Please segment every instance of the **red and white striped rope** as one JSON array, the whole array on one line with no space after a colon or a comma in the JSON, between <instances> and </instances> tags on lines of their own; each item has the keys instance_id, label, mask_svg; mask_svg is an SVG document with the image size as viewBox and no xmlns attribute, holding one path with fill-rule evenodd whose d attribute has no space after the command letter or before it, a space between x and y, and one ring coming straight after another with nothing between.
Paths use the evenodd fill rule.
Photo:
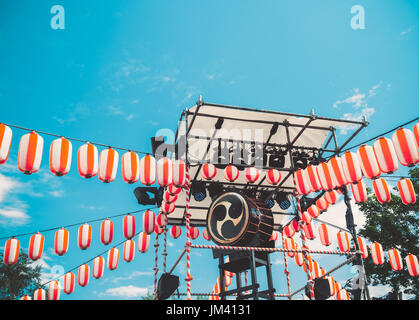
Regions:
<instances>
[{"instance_id":1,"label":"red and white striped rope","mask_svg":"<svg viewBox=\"0 0 419 320\"><path fill-rule=\"evenodd\" d=\"M155 244L154 243L155 251L155 266L153 270L154 270L154 300L157 300L157 277L159 269L158 268L158 249L159 245L158 240L158 233L156 233Z\"/></svg>"},{"instance_id":2,"label":"red and white striped rope","mask_svg":"<svg viewBox=\"0 0 419 320\"><path fill-rule=\"evenodd\" d=\"M284 273L286 274L287 284L288 296L289 300L292 300L292 297L288 295L291 293L291 288L289 275L287 259L286 254L287 253L283 252L284 258ZM285 247L285 241L284 237L281 232L282 246Z\"/></svg>"},{"instance_id":3,"label":"red and white striped rope","mask_svg":"<svg viewBox=\"0 0 419 320\"><path fill-rule=\"evenodd\" d=\"M189 168L187 165L186 170L186 184L185 191L186 195L185 202L185 215L186 225L187 233L186 231L187 240L185 245L186 249L186 257L187 261L186 265L187 269L187 272L185 280L187 285L187 300L191 300L191 285L190 283L192 279L191 272L190 253L191 249L190 226L190 213L189 209L190 197L190 179Z\"/></svg>"}]
</instances>

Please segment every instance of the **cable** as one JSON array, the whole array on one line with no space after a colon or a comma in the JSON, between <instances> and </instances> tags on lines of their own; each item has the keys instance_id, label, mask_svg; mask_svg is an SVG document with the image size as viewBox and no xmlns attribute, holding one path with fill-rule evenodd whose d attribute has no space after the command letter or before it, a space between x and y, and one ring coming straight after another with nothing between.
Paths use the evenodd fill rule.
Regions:
<instances>
[{"instance_id":1,"label":"cable","mask_svg":"<svg viewBox=\"0 0 419 320\"><path fill-rule=\"evenodd\" d=\"M32 132L33 131L39 133L43 135L47 135L60 138L61 137L65 138L69 140L86 143L88 142L93 145L105 147L109 147L115 149L126 151L131 151L137 153L146 155L150 155L150 153L148 152L138 151L130 149L119 147L112 146L104 144L93 142L87 140L83 140L75 138L68 137L51 133L46 132L33 129L26 128L21 126L13 125L5 123L2 123L2 124L15 128L23 130Z\"/></svg>"}]
</instances>

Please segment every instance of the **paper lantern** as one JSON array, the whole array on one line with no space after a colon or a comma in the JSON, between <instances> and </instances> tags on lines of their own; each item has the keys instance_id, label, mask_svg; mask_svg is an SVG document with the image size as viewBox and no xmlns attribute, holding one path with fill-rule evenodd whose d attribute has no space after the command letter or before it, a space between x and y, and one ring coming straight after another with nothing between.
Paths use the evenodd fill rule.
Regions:
<instances>
[{"instance_id":1,"label":"paper lantern","mask_svg":"<svg viewBox=\"0 0 419 320\"><path fill-rule=\"evenodd\" d=\"M312 191L313 192L317 192L321 190L322 188L322 186L319 179L317 171L317 166L313 165L310 165L305 169L307 174L310 187L310 188Z\"/></svg>"},{"instance_id":2,"label":"paper lantern","mask_svg":"<svg viewBox=\"0 0 419 320\"><path fill-rule=\"evenodd\" d=\"M346 151L341 158L343 170L346 178L349 183L355 184L362 179L362 171L358 156L354 153L349 151Z\"/></svg>"},{"instance_id":3,"label":"paper lantern","mask_svg":"<svg viewBox=\"0 0 419 320\"><path fill-rule=\"evenodd\" d=\"M86 264L82 264L78 269L78 282L79 286L84 287L88 285L89 281L89 276L90 278L89 271L90 269L88 265Z\"/></svg>"},{"instance_id":4,"label":"paper lantern","mask_svg":"<svg viewBox=\"0 0 419 320\"><path fill-rule=\"evenodd\" d=\"M344 173L342 162L340 157L336 156L332 158L331 158L328 163L332 177L332 178L335 183L336 187L341 187L347 184L349 182L348 181Z\"/></svg>"},{"instance_id":5,"label":"paper lantern","mask_svg":"<svg viewBox=\"0 0 419 320\"><path fill-rule=\"evenodd\" d=\"M419 120L415 125L413 129L414 134L416 142L416 143L419 149Z\"/></svg>"},{"instance_id":6,"label":"paper lantern","mask_svg":"<svg viewBox=\"0 0 419 320\"><path fill-rule=\"evenodd\" d=\"M92 264L92 274L95 279L99 279L103 276L104 272L104 268L105 264L104 258L100 256L95 257Z\"/></svg>"},{"instance_id":7,"label":"paper lantern","mask_svg":"<svg viewBox=\"0 0 419 320\"><path fill-rule=\"evenodd\" d=\"M90 225L86 223L82 225L81 225L78 230L78 247L83 250L85 250L90 247L91 241L91 236L92 230Z\"/></svg>"},{"instance_id":8,"label":"paper lantern","mask_svg":"<svg viewBox=\"0 0 419 320\"><path fill-rule=\"evenodd\" d=\"M34 291L33 300L46 300L46 295L45 290L44 290L40 288Z\"/></svg>"},{"instance_id":9,"label":"paper lantern","mask_svg":"<svg viewBox=\"0 0 419 320\"><path fill-rule=\"evenodd\" d=\"M155 213L153 211L149 210L148 210L144 212L143 217L143 232L150 234L154 232L155 217Z\"/></svg>"},{"instance_id":10,"label":"paper lantern","mask_svg":"<svg viewBox=\"0 0 419 320\"><path fill-rule=\"evenodd\" d=\"M112 241L113 240L114 226L113 222L109 219L105 219L101 224L100 231L100 239L103 244L106 245L110 244Z\"/></svg>"},{"instance_id":11,"label":"paper lantern","mask_svg":"<svg viewBox=\"0 0 419 320\"><path fill-rule=\"evenodd\" d=\"M201 175L203 179L207 180L211 180L216 176L217 172L215 165L214 165L210 163L204 163L201 170Z\"/></svg>"},{"instance_id":12,"label":"paper lantern","mask_svg":"<svg viewBox=\"0 0 419 320\"><path fill-rule=\"evenodd\" d=\"M299 232L301 229L300 223L299 223L298 219L294 219L291 221L291 225L293 229L295 232Z\"/></svg>"},{"instance_id":13,"label":"paper lantern","mask_svg":"<svg viewBox=\"0 0 419 320\"><path fill-rule=\"evenodd\" d=\"M304 258L303 268L304 272L308 273L307 272L307 270L306 266L308 266L308 270L309 272L313 270L313 263L312 259L310 255L306 255L306 260L307 260L306 262Z\"/></svg>"},{"instance_id":14,"label":"paper lantern","mask_svg":"<svg viewBox=\"0 0 419 320\"><path fill-rule=\"evenodd\" d=\"M319 234L322 245L326 246L330 246L332 243L331 239L329 235L327 227L325 224L321 224L318 229Z\"/></svg>"},{"instance_id":15,"label":"paper lantern","mask_svg":"<svg viewBox=\"0 0 419 320\"><path fill-rule=\"evenodd\" d=\"M311 223L312 219L312 216L306 211L302 213L301 216L301 220L305 222L307 224Z\"/></svg>"},{"instance_id":16,"label":"paper lantern","mask_svg":"<svg viewBox=\"0 0 419 320\"><path fill-rule=\"evenodd\" d=\"M306 195L310 193L311 192L311 188L309 183L309 179L306 171L302 169L298 169L294 174L294 181L297 193L301 195Z\"/></svg>"},{"instance_id":17,"label":"paper lantern","mask_svg":"<svg viewBox=\"0 0 419 320\"><path fill-rule=\"evenodd\" d=\"M373 145L374 152L380 169L383 173L387 173L390 174L394 172L398 169L398 161L395 149L393 144L391 140L387 138L381 137L375 141Z\"/></svg>"},{"instance_id":18,"label":"paper lantern","mask_svg":"<svg viewBox=\"0 0 419 320\"><path fill-rule=\"evenodd\" d=\"M70 170L71 164L72 150L72 146L71 142L66 139L62 137L55 140L51 143L50 148L50 156L49 160L50 170L54 175L61 176L66 175Z\"/></svg>"},{"instance_id":19,"label":"paper lantern","mask_svg":"<svg viewBox=\"0 0 419 320\"><path fill-rule=\"evenodd\" d=\"M312 279L315 279L320 277L321 275L321 270L319 265L318 262L313 260L312 262L312 266L311 275Z\"/></svg>"},{"instance_id":20,"label":"paper lantern","mask_svg":"<svg viewBox=\"0 0 419 320\"><path fill-rule=\"evenodd\" d=\"M126 262L130 262L134 259L135 255L135 242L132 240L126 240L124 244L123 254L123 258Z\"/></svg>"},{"instance_id":21,"label":"paper lantern","mask_svg":"<svg viewBox=\"0 0 419 320\"><path fill-rule=\"evenodd\" d=\"M329 204L335 204L337 202L338 198L338 193L336 191L332 190L325 193L324 198Z\"/></svg>"},{"instance_id":22,"label":"paper lantern","mask_svg":"<svg viewBox=\"0 0 419 320\"><path fill-rule=\"evenodd\" d=\"M294 257L295 261L298 266L302 266L304 263L304 256L302 252L296 252ZM301 250L301 247L296 247L297 250Z\"/></svg>"},{"instance_id":23,"label":"paper lantern","mask_svg":"<svg viewBox=\"0 0 419 320\"><path fill-rule=\"evenodd\" d=\"M378 164L374 151L373 147L372 147L368 145L362 145L358 150L357 154L359 158L362 171L364 176L369 179L374 179L378 178L381 174L381 171Z\"/></svg>"},{"instance_id":24,"label":"paper lantern","mask_svg":"<svg viewBox=\"0 0 419 320\"><path fill-rule=\"evenodd\" d=\"M157 215L156 220L156 224L161 227L165 226L166 224L166 215L160 213L160 214Z\"/></svg>"},{"instance_id":25,"label":"paper lantern","mask_svg":"<svg viewBox=\"0 0 419 320\"><path fill-rule=\"evenodd\" d=\"M189 230L189 239L190 237L193 241L194 240L199 236L199 229L195 227L190 227Z\"/></svg>"},{"instance_id":26,"label":"paper lantern","mask_svg":"<svg viewBox=\"0 0 419 320\"><path fill-rule=\"evenodd\" d=\"M176 160L174 161L173 162L173 184L176 186L184 186L186 183L186 165L184 161L180 160Z\"/></svg>"},{"instance_id":27,"label":"paper lantern","mask_svg":"<svg viewBox=\"0 0 419 320\"><path fill-rule=\"evenodd\" d=\"M346 289L342 289L337 292L337 299L340 300L351 300L349 292Z\"/></svg>"},{"instance_id":28,"label":"paper lantern","mask_svg":"<svg viewBox=\"0 0 419 320\"><path fill-rule=\"evenodd\" d=\"M365 243L365 241L362 237L358 236L357 237L357 238L359 249L361 253L361 257L364 259L368 257L368 248Z\"/></svg>"},{"instance_id":29,"label":"paper lantern","mask_svg":"<svg viewBox=\"0 0 419 320\"><path fill-rule=\"evenodd\" d=\"M96 176L98 169L98 151L96 147L88 142L81 146L78 150L78 166L79 174L84 178L90 178Z\"/></svg>"},{"instance_id":30,"label":"paper lantern","mask_svg":"<svg viewBox=\"0 0 419 320\"><path fill-rule=\"evenodd\" d=\"M159 185L164 187L169 185L173 183L173 166L172 161L165 157L163 157L157 161L157 180Z\"/></svg>"},{"instance_id":31,"label":"paper lantern","mask_svg":"<svg viewBox=\"0 0 419 320\"><path fill-rule=\"evenodd\" d=\"M355 202L359 203L367 201L368 197L366 186L363 180L362 180L357 183L358 184L352 184L351 182L351 186L352 192Z\"/></svg>"},{"instance_id":32,"label":"paper lantern","mask_svg":"<svg viewBox=\"0 0 419 320\"><path fill-rule=\"evenodd\" d=\"M265 176L266 182L272 185L276 185L280 182L281 178L281 174L279 170L275 169L269 169L266 174Z\"/></svg>"},{"instance_id":33,"label":"paper lantern","mask_svg":"<svg viewBox=\"0 0 419 320\"><path fill-rule=\"evenodd\" d=\"M370 245L371 256L374 263L374 264L379 265L383 264L384 262L384 258L382 246L378 242L374 242L374 243Z\"/></svg>"},{"instance_id":34,"label":"paper lantern","mask_svg":"<svg viewBox=\"0 0 419 320\"><path fill-rule=\"evenodd\" d=\"M380 178L373 181L373 186L374 192L378 201L381 203L386 203L391 201L391 196L388 185L385 179L381 178Z\"/></svg>"},{"instance_id":35,"label":"paper lantern","mask_svg":"<svg viewBox=\"0 0 419 320\"><path fill-rule=\"evenodd\" d=\"M317 218L320 214L320 210L317 206L313 204L313 205L310 206L307 210L307 211L313 218Z\"/></svg>"},{"instance_id":36,"label":"paper lantern","mask_svg":"<svg viewBox=\"0 0 419 320\"><path fill-rule=\"evenodd\" d=\"M113 270L114 270L118 267L119 255L119 251L116 247L112 248L108 251L107 261L107 265L108 269Z\"/></svg>"},{"instance_id":37,"label":"paper lantern","mask_svg":"<svg viewBox=\"0 0 419 320\"><path fill-rule=\"evenodd\" d=\"M149 186L155 183L156 181L156 162L155 158L150 155L147 155L140 159L140 180L143 185Z\"/></svg>"},{"instance_id":38,"label":"paper lantern","mask_svg":"<svg viewBox=\"0 0 419 320\"><path fill-rule=\"evenodd\" d=\"M8 240L7 239L4 249L3 260L4 264L8 265L12 265L16 263L18 259L20 250L20 242L16 238L12 238Z\"/></svg>"},{"instance_id":39,"label":"paper lantern","mask_svg":"<svg viewBox=\"0 0 419 320\"><path fill-rule=\"evenodd\" d=\"M66 229L62 228L55 232L54 244L54 248L55 252L58 256L62 256L63 255L68 251L69 239L69 233Z\"/></svg>"},{"instance_id":40,"label":"paper lantern","mask_svg":"<svg viewBox=\"0 0 419 320\"><path fill-rule=\"evenodd\" d=\"M175 239L179 238L182 232L181 227L177 226L178 225L173 225L170 229L170 233L171 237L173 237Z\"/></svg>"},{"instance_id":41,"label":"paper lantern","mask_svg":"<svg viewBox=\"0 0 419 320\"><path fill-rule=\"evenodd\" d=\"M410 275L410 276L414 277L418 276L419 272L419 266L417 256L413 255L414 254L410 254L405 257L406 266Z\"/></svg>"},{"instance_id":42,"label":"paper lantern","mask_svg":"<svg viewBox=\"0 0 419 320\"><path fill-rule=\"evenodd\" d=\"M296 248L295 242L293 238L285 238L284 241L284 249L289 250L295 250ZM296 253L297 252L287 252L287 255L290 257L294 257Z\"/></svg>"},{"instance_id":43,"label":"paper lantern","mask_svg":"<svg viewBox=\"0 0 419 320\"><path fill-rule=\"evenodd\" d=\"M160 226L156 223L154 227L154 233L156 233L158 235L162 234L164 232L164 228Z\"/></svg>"},{"instance_id":44,"label":"paper lantern","mask_svg":"<svg viewBox=\"0 0 419 320\"><path fill-rule=\"evenodd\" d=\"M163 202L161 206L161 211L166 214L170 214L174 212L175 208L175 203L169 203Z\"/></svg>"},{"instance_id":45,"label":"paper lantern","mask_svg":"<svg viewBox=\"0 0 419 320\"><path fill-rule=\"evenodd\" d=\"M32 300L32 299L29 295L25 295L19 300Z\"/></svg>"},{"instance_id":46,"label":"paper lantern","mask_svg":"<svg viewBox=\"0 0 419 320\"><path fill-rule=\"evenodd\" d=\"M167 192L171 194L172 195L178 195L182 190L182 188L174 185L172 184L167 187Z\"/></svg>"},{"instance_id":47,"label":"paper lantern","mask_svg":"<svg viewBox=\"0 0 419 320\"><path fill-rule=\"evenodd\" d=\"M105 183L109 183L115 180L118 165L119 157L118 152L111 148L107 148L100 153L99 162L99 180L103 181Z\"/></svg>"},{"instance_id":48,"label":"paper lantern","mask_svg":"<svg viewBox=\"0 0 419 320\"><path fill-rule=\"evenodd\" d=\"M150 238L150 237L148 234L144 232L140 232L139 234L138 245L138 250L143 253L147 252L149 248Z\"/></svg>"},{"instance_id":49,"label":"paper lantern","mask_svg":"<svg viewBox=\"0 0 419 320\"><path fill-rule=\"evenodd\" d=\"M245 178L248 183L255 183L259 178L260 174L258 169L254 167L247 167L245 170Z\"/></svg>"},{"instance_id":50,"label":"paper lantern","mask_svg":"<svg viewBox=\"0 0 419 320\"><path fill-rule=\"evenodd\" d=\"M332 177L331 169L327 163L323 162L324 163L320 163L317 167L317 173L323 190L328 191L334 189L336 186L336 184Z\"/></svg>"},{"instance_id":51,"label":"paper lantern","mask_svg":"<svg viewBox=\"0 0 419 320\"><path fill-rule=\"evenodd\" d=\"M58 281L59 280L54 280L48 283L48 300L59 300L60 296L60 285Z\"/></svg>"},{"instance_id":52,"label":"paper lantern","mask_svg":"<svg viewBox=\"0 0 419 320\"><path fill-rule=\"evenodd\" d=\"M210 241L211 239L208 232L207 228L205 228L202 233L202 235L205 240Z\"/></svg>"},{"instance_id":53,"label":"paper lantern","mask_svg":"<svg viewBox=\"0 0 419 320\"><path fill-rule=\"evenodd\" d=\"M233 165L228 165L224 170L224 177L227 181L232 182L233 182L238 178L239 174L239 170Z\"/></svg>"},{"instance_id":54,"label":"paper lantern","mask_svg":"<svg viewBox=\"0 0 419 320\"><path fill-rule=\"evenodd\" d=\"M303 231L306 238L310 240L314 240L316 237L311 223L304 223L303 226Z\"/></svg>"},{"instance_id":55,"label":"paper lantern","mask_svg":"<svg viewBox=\"0 0 419 320\"><path fill-rule=\"evenodd\" d=\"M414 188L412 183L410 179L402 178L404 179L399 180L397 184L397 185L402 202L406 205L414 204L416 201L416 196Z\"/></svg>"},{"instance_id":56,"label":"paper lantern","mask_svg":"<svg viewBox=\"0 0 419 320\"><path fill-rule=\"evenodd\" d=\"M340 230L337 234L337 238L338 244L340 251L345 252L349 252L350 248L349 234L347 232Z\"/></svg>"},{"instance_id":57,"label":"paper lantern","mask_svg":"<svg viewBox=\"0 0 419 320\"><path fill-rule=\"evenodd\" d=\"M388 255L391 266L394 271L399 271L403 269L403 264L401 256L398 250L394 248L393 248L388 251Z\"/></svg>"},{"instance_id":58,"label":"paper lantern","mask_svg":"<svg viewBox=\"0 0 419 320\"><path fill-rule=\"evenodd\" d=\"M122 176L125 183L131 184L136 183L139 179L140 169L140 165L139 156L135 153L131 151L127 151L129 152L124 153L121 159L121 166Z\"/></svg>"},{"instance_id":59,"label":"paper lantern","mask_svg":"<svg viewBox=\"0 0 419 320\"><path fill-rule=\"evenodd\" d=\"M5 125L0 123L0 164L2 164L6 162L8 158L10 150L12 139L12 131L9 127Z\"/></svg>"},{"instance_id":60,"label":"paper lantern","mask_svg":"<svg viewBox=\"0 0 419 320\"><path fill-rule=\"evenodd\" d=\"M419 162L419 153L418 146L412 131L404 128L399 128L392 136L392 141L398 158L401 164L405 166L411 167Z\"/></svg>"},{"instance_id":61,"label":"paper lantern","mask_svg":"<svg viewBox=\"0 0 419 320\"><path fill-rule=\"evenodd\" d=\"M70 272L69 272L64 275L64 278L63 282L64 282L63 286L63 290L65 294L70 294L74 291L75 285L75 277L74 273Z\"/></svg>"},{"instance_id":62,"label":"paper lantern","mask_svg":"<svg viewBox=\"0 0 419 320\"><path fill-rule=\"evenodd\" d=\"M277 241L278 239L278 232L276 231L272 231L271 237L270 237L269 241Z\"/></svg>"},{"instance_id":63,"label":"paper lantern","mask_svg":"<svg viewBox=\"0 0 419 320\"><path fill-rule=\"evenodd\" d=\"M316 205L321 212L323 212L327 210L329 206L329 204L325 198L323 197L322 197L317 200L316 201Z\"/></svg>"},{"instance_id":64,"label":"paper lantern","mask_svg":"<svg viewBox=\"0 0 419 320\"><path fill-rule=\"evenodd\" d=\"M123 219L123 233L125 238L128 239L132 239L135 235L136 226L135 223L135 217L129 214L127 214Z\"/></svg>"},{"instance_id":65,"label":"paper lantern","mask_svg":"<svg viewBox=\"0 0 419 320\"><path fill-rule=\"evenodd\" d=\"M283 229L283 236L288 237L286 238L290 238L294 236L295 232L295 231L291 224L286 225Z\"/></svg>"},{"instance_id":66,"label":"paper lantern","mask_svg":"<svg viewBox=\"0 0 419 320\"><path fill-rule=\"evenodd\" d=\"M44 236L38 232L30 237L29 248L29 250L28 255L30 259L35 261L41 258L42 256L44 245Z\"/></svg>"},{"instance_id":67,"label":"paper lantern","mask_svg":"<svg viewBox=\"0 0 419 320\"><path fill-rule=\"evenodd\" d=\"M163 199L162 200L167 203L172 203L177 202L175 201L179 198L178 197L177 195L173 195L167 191L165 191L163 195Z\"/></svg>"},{"instance_id":68,"label":"paper lantern","mask_svg":"<svg viewBox=\"0 0 419 320\"><path fill-rule=\"evenodd\" d=\"M19 146L18 157L18 166L19 170L28 175L29 175L38 171L40 167L42 158L43 148L43 144L44 142L42 137L33 131L33 132L26 134L21 138Z\"/></svg>"}]
</instances>

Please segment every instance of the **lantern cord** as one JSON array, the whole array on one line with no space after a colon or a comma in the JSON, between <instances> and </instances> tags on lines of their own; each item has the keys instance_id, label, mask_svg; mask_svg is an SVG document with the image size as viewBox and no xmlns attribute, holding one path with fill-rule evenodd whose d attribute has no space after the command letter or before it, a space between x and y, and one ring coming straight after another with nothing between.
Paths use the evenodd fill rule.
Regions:
<instances>
[{"instance_id":1,"label":"lantern cord","mask_svg":"<svg viewBox=\"0 0 419 320\"><path fill-rule=\"evenodd\" d=\"M290 278L289 275L287 259L286 254L287 253L283 252L284 258L284 272L286 276L287 282L287 288L288 296L289 300L292 300L291 296L289 296L291 292ZM285 239L281 232L282 245L284 249L285 247Z\"/></svg>"},{"instance_id":2,"label":"lantern cord","mask_svg":"<svg viewBox=\"0 0 419 320\"><path fill-rule=\"evenodd\" d=\"M157 281L159 269L158 268L158 251L159 245L158 241L159 235L156 231L155 244L154 243L155 251L155 267L153 268L154 272L154 300L157 300L158 298Z\"/></svg>"},{"instance_id":3,"label":"lantern cord","mask_svg":"<svg viewBox=\"0 0 419 320\"><path fill-rule=\"evenodd\" d=\"M352 149L358 147L362 146L362 145L374 140L381 137L386 135L400 128L419 120L419 117L417 117L407 122L397 126L391 129L372 138L362 142L358 144L351 147L349 147L341 151L342 152L344 152Z\"/></svg>"},{"instance_id":4,"label":"lantern cord","mask_svg":"<svg viewBox=\"0 0 419 320\"><path fill-rule=\"evenodd\" d=\"M164 214L165 222L164 231L163 248L162 257L163 255L163 273L166 273L166 264L168 252L167 254L167 235L168 227L167 229L168 219L167 214Z\"/></svg>"},{"instance_id":5,"label":"lantern cord","mask_svg":"<svg viewBox=\"0 0 419 320\"><path fill-rule=\"evenodd\" d=\"M137 153L146 155L150 155L150 153L148 152L134 150L126 148L118 147L95 142L92 142L88 140L84 140L76 138L69 137L56 134L38 130L26 128L21 126L13 125L5 123L2 123L2 124L15 128L31 132L33 131L40 134L45 135L61 138L62 137L68 140L70 140L85 143L89 142L90 144L103 147L107 147L119 150L127 151L131 151Z\"/></svg>"},{"instance_id":6,"label":"lantern cord","mask_svg":"<svg viewBox=\"0 0 419 320\"><path fill-rule=\"evenodd\" d=\"M156 207L153 207L149 208L123 213L111 216L104 217L95 219L72 224L56 227L51 228L42 230L38 230L34 232L29 233L19 234L7 237L1 237L0 240L8 239L12 238L21 237L29 235L32 235L38 232L41 233L58 230L62 228L68 228L84 224L85 223L92 223L96 222L101 221L108 218L113 218L123 216L129 214L139 213L148 210L158 208Z\"/></svg>"}]
</instances>

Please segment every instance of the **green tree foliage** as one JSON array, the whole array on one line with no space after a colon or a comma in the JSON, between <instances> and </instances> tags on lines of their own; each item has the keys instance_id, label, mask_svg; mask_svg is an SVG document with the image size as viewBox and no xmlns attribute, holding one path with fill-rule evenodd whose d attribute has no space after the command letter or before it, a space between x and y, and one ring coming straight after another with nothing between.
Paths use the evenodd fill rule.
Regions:
<instances>
[{"instance_id":1,"label":"green tree foliage","mask_svg":"<svg viewBox=\"0 0 419 320\"><path fill-rule=\"evenodd\" d=\"M0 253L0 300L13 300L18 299L27 294L32 296L34 291L41 286L41 266L32 267L32 262L26 253L20 252L18 260L16 264L10 266L3 264L3 253Z\"/></svg>"},{"instance_id":2,"label":"green tree foliage","mask_svg":"<svg viewBox=\"0 0 419 320\"><path fill-rule=\"evenodd\" d=\"M392 194L392 198L390 203L384 204L379 203L375 196L370 196L368 200L360 205L360 210L366 215L366 222L364 228L359 231L359 234L372 242L377 242L382 245L384 254L386 260L383 265L375 265L370 257L364 260L368 282L373 285L389 285L392 289L392 296L396 297L399 292L416 295L417 300L419 297L419 282L417 277L411 277L408 273L404 258L411 253L418 256L419 224L418 214L419 210L419 200L413 205L407 206L403 204L399 196ZM398 249L403 259L404 269L397 272L392 270L388 257L387 251L393 248ZM409 174L417 196L419 192L419 168L416 167L409 170Z\"/></svg>"}]
</instances>

